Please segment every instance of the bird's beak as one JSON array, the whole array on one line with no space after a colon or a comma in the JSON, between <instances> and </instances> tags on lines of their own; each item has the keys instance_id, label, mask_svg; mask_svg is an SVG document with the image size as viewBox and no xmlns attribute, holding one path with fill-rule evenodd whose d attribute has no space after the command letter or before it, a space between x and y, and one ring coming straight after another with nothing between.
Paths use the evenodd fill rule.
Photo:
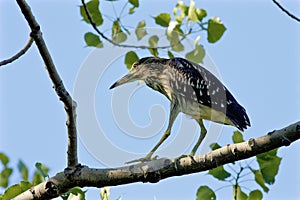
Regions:
<instances>
[{"instance_id":1,"label":"bird's beak","mask_svg":"<svg viewBox=\"0 0 300 200\"><path fill-rule=\"evenodd\" d=\"M112 89L119 86L124 84L127 83L137 80L138 80L137 76L133 74L131 74L130 72L127 74L119 80L115 82L115 83L111 85L109 89Z\"/></svg>"}]
</instances>

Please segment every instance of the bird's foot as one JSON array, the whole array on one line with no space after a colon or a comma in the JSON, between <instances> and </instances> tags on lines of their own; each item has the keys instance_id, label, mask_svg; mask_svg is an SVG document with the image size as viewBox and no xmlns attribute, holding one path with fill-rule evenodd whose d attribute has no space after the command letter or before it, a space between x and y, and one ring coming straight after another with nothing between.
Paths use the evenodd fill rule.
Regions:
<instances>
[{"instance_id":1,"label":"bird's foot","mask_svg":"<svg viewBox=\"0 0 300 200\"><path fill-rule=\"evenodd\" d=\"M157 155L153 157L147 155L147 156L142 158L133 160L132 160L124 163L127 164L135 163L139 162L143 163L155 160L157 160L158 156Z\"/></svg>"}]
</instances>

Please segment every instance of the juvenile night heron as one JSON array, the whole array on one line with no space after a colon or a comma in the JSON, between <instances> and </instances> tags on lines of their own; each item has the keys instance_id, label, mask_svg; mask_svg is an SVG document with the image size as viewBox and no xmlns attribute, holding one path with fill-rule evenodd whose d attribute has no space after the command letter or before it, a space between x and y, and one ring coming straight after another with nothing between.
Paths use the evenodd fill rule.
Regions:
<instances>
[{"instance_id":1,"label":"juvenile night heron","mask_svg":"<svg viewBox=\"0 0 300 200\"><path fill-rule=\"evenodd\" d=\"M203 119L210 120L215 122L234 126L242 131L251 125L245 110L237 101L224 85L210 72L198 64L192 62L182 58L177 58L167 59L156 57L145 57L134 63L129 73L113 84L110 89L114 88L123 84L137 80L142 80L151 88L165 95L171 101L168 127L163 136L150 152L143 158L134 161L139 161L144 162L152 159L152 155L170 134L173 123L180 111L190 116L197 121L201 129L200 136L190 154L192 156L194 155L205 136L207 131L203 123Z\"/></svg>"}]
</instances>

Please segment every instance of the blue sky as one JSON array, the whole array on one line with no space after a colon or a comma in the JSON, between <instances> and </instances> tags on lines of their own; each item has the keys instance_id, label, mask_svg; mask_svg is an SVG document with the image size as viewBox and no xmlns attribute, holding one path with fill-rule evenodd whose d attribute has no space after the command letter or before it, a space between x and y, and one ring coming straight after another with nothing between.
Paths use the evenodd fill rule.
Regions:
<instances>
[{"instance_id":1,"label":"blue sky","mask_svg":"<svg viewBox=\"0 0 300 200\"><path fill-rule=\"evenodd\" d=\"M196 6L202 7L208 11L208 16L219 16L228 29L217 44L206 44L204 34L202 40L224 83L246 109L252 125L244 134L245 139L261 136L270 131L281 128L299 120L300 83L299 79L300 69L299 49L300 45L299 35L300 29L299 23L289 18L270 1L243 1L197 1ZM34 45L26 55L12 64L0 68L0 149L9 155L14 167L20 157L31 169L38 160L51 168L50 176L66 167L66 146L67 140L64 109L53 90L42 61ZM43 35L59 72L66 86L73 95L76 90L78 81L87 61L95 69L102 70L105 59L111 56L110 52L96 51L92 48L86 48L83 39L84 33L93 30L81 20L78 7L80 1L28 1L42 29ZM129 88L139 88L128 103L131 120L142 127L150 123L148 113L150 109L143 106L145 104L151 107L158 104L165 110L165 117L168 117L168 101L161 95L136 83L119 88L115 91L109 91L108 87L125 73L126 69L122 62L122 51L115 49L116 56L102 76L97 81L92 89L94 113L104 132L109 133L105 137L118 148L124 151L145 154L161 136L162 132L158 132L147 139L141 139L142 136L128 136L116 125L111 124L113 119L113 96ZM224 186L203 172L197 174L171 178L155 184L136 183L111 188L112 200L120 196L124 199L165 199L194 199L197 189L201 185L207 185L214 189ZM0 60L10 57L26 43L30 30L15 1L0 0ZM278 153L283 158L275 184L271 186L268 194L264 194L265 199L300 199L298 187L300 183L299 160L300 144L297 142L288 147L281 148ZM162 12L170 12L177 1L142 1L135 18L128 17L126 25L135 27L136 19L145 19L149 27L155 25L150 17ZM79 141L79 159L81 163L94 167L104 167L105 165L97 160L85 142ZM225 126L217 142L224 145L231 142L231 135L235 128ZM187 120L186 116L180 116L173 128L174 132L181 126L180 122L189 123L190 129L197 128L192 120ZM284 6L297 15L300 7L298 1L289 1ZM231 198L231 187L217 191L217 197ZM176 138L174 133L165 145L165 153L172 152L172 143ZM112 152L101 149L101 140L99 140L99 151L108 156L121 161L126 158L116 159ZM102 4L109 15L113 16L110 3L106 2ZM88 198L98 194L98 190L89 189ZM19 178L16 174L11 182L16 183ZM137 52L145 56L147 52ZM188 134L185 139L194 137ZM142 104L138 101L146 98ZM156 112L155 108L150 111Z\"/></svg>"}]
</instances>

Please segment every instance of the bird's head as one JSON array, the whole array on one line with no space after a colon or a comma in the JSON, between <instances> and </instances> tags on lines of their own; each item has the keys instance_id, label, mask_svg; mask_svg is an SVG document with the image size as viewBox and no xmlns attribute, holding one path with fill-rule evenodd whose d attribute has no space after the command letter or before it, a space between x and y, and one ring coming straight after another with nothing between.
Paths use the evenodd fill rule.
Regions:
<instances>
[{"instance_id":1,"label":"bird's head","mask_svg":"<svg viewBox=\"0 0 300 200\"><path fill-rule=\"evenodd\" d=\"M117 81L112 85L111 85L110 89L112 89L121 85L138 80L142 80L144 81L150 76L154 74L158 75L161 71L161 64L164 64L167 60L167 59L156 57L145 57L133 63L133 64L130 70L127 74Z\"/></svg>"}]
</instances>

